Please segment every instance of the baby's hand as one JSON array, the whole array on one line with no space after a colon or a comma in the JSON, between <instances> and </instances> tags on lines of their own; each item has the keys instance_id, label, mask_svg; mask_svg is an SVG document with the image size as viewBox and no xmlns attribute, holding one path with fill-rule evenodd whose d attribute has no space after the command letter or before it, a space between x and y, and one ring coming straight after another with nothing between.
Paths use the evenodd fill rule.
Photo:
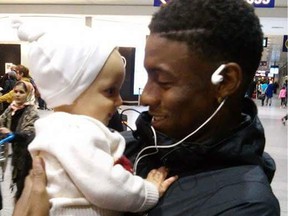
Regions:
<instances>
[{"instance_id":1,"label":"baby's hand","mask_svg":"<svg viewBox=\"0 0 288 216\"><path fill-rule=\"evenodd\" d=\"M163 195L172 183L178 179L178 177L176 176L171 177L167 179L166 178L168 174L168 169L162 166L163 167L157 168L159 169L154 169L149 172L147 177L146 180L152 183L157 187L159 192L159 196L162 197Z\"/></svg>"}]
</instances>

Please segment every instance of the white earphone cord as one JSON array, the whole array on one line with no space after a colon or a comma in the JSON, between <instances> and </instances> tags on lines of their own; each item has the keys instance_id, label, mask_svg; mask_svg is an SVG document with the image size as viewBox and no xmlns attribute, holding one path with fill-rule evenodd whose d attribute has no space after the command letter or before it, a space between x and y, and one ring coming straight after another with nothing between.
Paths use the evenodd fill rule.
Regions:
<instances>
[{"instance_id":1,"label":"white earphone cord","mask_svg":"<svg viewBox=\"0 0 288 216\"><path fill-rule=\"evenodd\" d=\"M218 107L210 117L196 129L185 137L179 141L173 144L169 145L158 146L157 143L157 137L155 129L151 125L151 129L153 133L154 137L153 136L155 145L153 146L149 146L142 149L137 155L133 168L134 174L136 174L138 164L140 160L147 156L155 154L158 152L158 148L171 148L176 146L180 144L187 139L193 135L197 132L203 127L217 114L224 104L226 100L226 98L224 98L224 99ZM148 154L143 155L140 157L139 157L144 151L148 149L156 148L156 151Z\"/></svg>"}]
</instances>

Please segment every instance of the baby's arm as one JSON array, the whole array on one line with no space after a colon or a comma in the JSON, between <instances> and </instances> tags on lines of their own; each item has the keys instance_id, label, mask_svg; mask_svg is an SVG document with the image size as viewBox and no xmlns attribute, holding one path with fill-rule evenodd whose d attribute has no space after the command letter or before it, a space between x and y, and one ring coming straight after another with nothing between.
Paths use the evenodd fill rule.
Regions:
<instances>
[{"instance_id":1,"label":"baby's arm","mask_svg":"<svg viewBox=\"0 0 288 216\"><path fill-rule=\"evenodd\" d=\"M124 139L118 134L113 134L104 126L100 125L96 126L88 121L82 122L81 119L71 119L75 120L67 126L62 126L60 120L53 124L53 127L45 125L45 129L42 134L40 129L38 134L29 147L30 152L41 150L42 156L46 158L46 168L50 191L50 194L54 197L52 202L56 202L59 195L69 197L73 196L69 202L76 202L80 197L101 208L127 212L142 212L154 206L157 202L160 194L170 185L169 181L165 183L163 175L159 180L154 176L154 184L138 176L133 175L118 164L115 165L115 161L123 152L125 145ZM37 122L52 125L51 115L43 122ZM66 117L65 123L69 122L70 117ZM76 120L79 121L77 126L73 126ZM114 159L115 154L110 153L118 153ZM57 132L58 136L54 137ZM61 175L54 175L58 173Z\"/></svg>"},{"instance_id":2,"label":"baby's arm","mask_svg":"<svg viewBox=\"0 0 288 216\"><path fill-rule=\"evenodd\" d=\"M159 193L159 197L162 197L163 195L172 183L176 181L178 178L178 176L173 176L166 179L166 178L168 174L168 169L164 167L159 167L161 168L151 170L148 174L146 180L154 184L158 189Z\"/></svg>"}]
</instances>

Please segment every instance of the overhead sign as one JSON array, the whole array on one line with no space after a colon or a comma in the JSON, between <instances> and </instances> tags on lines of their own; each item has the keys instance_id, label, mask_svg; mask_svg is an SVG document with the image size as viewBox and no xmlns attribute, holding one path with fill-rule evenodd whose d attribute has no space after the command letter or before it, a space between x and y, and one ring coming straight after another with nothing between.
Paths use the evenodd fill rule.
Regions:
<instances>
[{"instance_id":1,"label":"overhead sign","mask_svg":"<svg viewBox=\"0 0 288 216\"><path fill-rule=\"evenodd\" d=\"M275 0L245 0L250 4L251 4L255 7L264 8L274 8L275 4Z\"/></svg>"},{"instance_id":2,"label":"overhead sign","mask_svg":"<svg viewBox=\"0 0 288 216\"><path fill-rule=\"evenodd\" d=\"M154 6L160 6L169 2L169 0L154 0Z\"/></svg>"},{"instance_id":3,"label":"overhead sign","mask_svg":"<svg viewBox=\"0 0 288 216\"><path fill-rule=\"evenodd\" d=\"M275 4L275 0L245 0L250 4L251 4L255 7L266 8L274 8ZM154 0L154 6L161 6L161 5L169 2L169 0Z\"/></svg>"}]
</instances>

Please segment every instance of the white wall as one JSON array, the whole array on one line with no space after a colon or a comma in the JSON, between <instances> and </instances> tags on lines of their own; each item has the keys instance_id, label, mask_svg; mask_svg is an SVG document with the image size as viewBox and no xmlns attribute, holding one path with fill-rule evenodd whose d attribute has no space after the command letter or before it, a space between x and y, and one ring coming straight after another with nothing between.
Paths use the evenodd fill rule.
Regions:
<instances>
[{"instance_id":1,"label":"white wall","mask_svg":"<svg viewBox=\"0 0 288 216\"><path fill-rule=\"evenodd\" d=\"M84 19L80 17L73 17L53 16L49 17L41 16L33 17L35 16L25 16L21 17L11 16L5 16L7 17L2 17L0 20L0 29L5 29L5 31L1 31L0 38L0 43L5 44L21 44L21 64L25 65L29 67L29 63L27 59L28 43L26 42L21 42L18 38L16 32L16 30L12 28L11 24L11 20L15 18L20 18L24 22L28 22L32 24L34 26L41 26L46 29L51 29L49 28L56 29L56 30L61 28L64 26L70 26L72 27L76 25L80 26L85 24L85 19Z\"/></svg>"},{"instance_id":2,"label":"white wall","mask_svg":"<svg viewBox=\"0 0 288 216\"><path fill-rule=\"evenodd\" d=\"M147 75L143 66L144 51L146 36L150 33L147 27L151 18L151 15L125 15L127 16L119 15L94 15L91 15L92 24L91 27L97 31L106 32L107 36L107 39L114 41L119 46L135 47L136 49L134 90L134 94L139 94L139 89L143 89L147 79ZM287 34L287 18L271 17L261 17L260 19L265 35L278 35L282 37L273 37L269 36L270 49L266 48L262 59L264 61L283 62L287 62L287 56L283 55L281 50L283 34ZM50 14L48 15L44 14L40 15L38 14L34 15L30 14L21 14L21 18L25 21L34 23L43 26L43 28L51 28L56 29L65 26L71 26L72 29L76 25L85 25L85 16L90 18L90 15L72 15ZM27 44L19 42L14 30L11 28L8 14L0 14L0 27L1 31L0 38L0 43L21 43L22 54L21 59L22 64L29 66L26 55L27 51Z\"/></svg>"},{"instance_id":3,"label":"white wall","mask_svg":"<svg viewBox=\"0 0 288 216\"><path fill-rule=\"evenodd\" d=\"M146 82L147 76L144 67L143 67L144 51L146 37L149 33L148 27L147 27L150 20L150 16L104 16L101 15L97 16L93 16L91 27L96 31L104 32L107 36L107 40L110 40L118 46L129 47L136 47L135 60L135 69L134 94L138 94L139 88L142 90ZM28 22L36 26L41 26L46 29L54 29L63 28L64 26L73 28L77 25L78 26L85 25L85 16L52 16L33 16L25 15L20 17L24 22ZM3 16L0 20L0 29L6 29L0 33L0 43L21 44L21 64L25 65L29 67L29 63L27 59L28 43L19 41L15 31L11 26L11 21L9 16Z\"/></svg>"},{"instance_id":4,"label":"white wall","mask_svg":"<svg viewBox=\"0 0 288 216\"><path fill-rule=\"evenodd\" d=\"M150 16L94 16L92 28L97 31L107 32L107 39L114 41L118 46L127 47L136 47L135 60L134 88L134 93L135 95L139 93L139 88L143 89L147 79L147 75L143 65L146 37L149 33L148 25L150 21Z\"/></svg>"}]
</instances>

